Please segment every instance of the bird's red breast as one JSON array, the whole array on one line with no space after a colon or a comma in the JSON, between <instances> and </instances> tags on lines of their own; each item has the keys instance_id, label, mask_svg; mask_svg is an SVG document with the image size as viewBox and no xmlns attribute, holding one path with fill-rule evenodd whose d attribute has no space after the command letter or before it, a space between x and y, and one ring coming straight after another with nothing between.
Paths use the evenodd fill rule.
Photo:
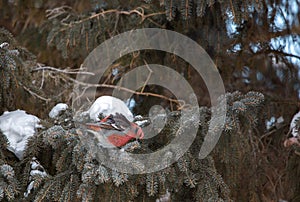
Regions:
<instances>
[{"instance_id":1,"label":"bird's red breast","mask_svg":"<svg viewBox=\"0 0 300 202\"><path fill-rule=\"evenodd\" d=\"M136 124L128 121L124 115L118 113L115 115L110 115L106 117L99 122L95 123L89 123L85 124L87 128L88 128L99 133L96 134L104 136L110 143L117 147L119 147L123 146L131 140L134 139L141 139L145 136L141 128Z\"/></svg>"},{"instance_id":2,"label":"bird's red breast","mask_svg":"<svg viewBox=\"0 0 300 202\"><path fill-rule=\"evenodd\" d=\"M127 135L122 136L117 134L113 134L109 136L108 137L108 141L117 147L119 147L123 146L131 140L135 138Z\"/></svg>"}]
</instances>

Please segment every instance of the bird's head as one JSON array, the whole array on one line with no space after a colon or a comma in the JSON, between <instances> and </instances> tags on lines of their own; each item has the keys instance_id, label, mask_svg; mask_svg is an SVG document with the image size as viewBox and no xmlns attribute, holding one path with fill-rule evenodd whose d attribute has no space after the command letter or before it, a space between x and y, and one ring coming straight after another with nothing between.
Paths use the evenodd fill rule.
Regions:
<instances>
[{"instance_id":1,"label":"bird's head","mask_svg":"<svg viewBox=\"0 0 300 202\"><path fill-rule=\"evenodd\" d=\"M137 139L143 139L144 135L143 131L142 130L137 124L133 123L131 123L131 129L128 135Z\"/></svg>"},{"instance_id":2,"label":"bird's head","mask_svg":"<svg viewBox=\"0 0 300 202\"><path fill-rule=\"evenodd\" d=\"M284 145L285 147L289 147L293 145L295 145L300 146L300 143L298 137L291 137L289 138L284 141Z\"/></svg>"}]
</instances>

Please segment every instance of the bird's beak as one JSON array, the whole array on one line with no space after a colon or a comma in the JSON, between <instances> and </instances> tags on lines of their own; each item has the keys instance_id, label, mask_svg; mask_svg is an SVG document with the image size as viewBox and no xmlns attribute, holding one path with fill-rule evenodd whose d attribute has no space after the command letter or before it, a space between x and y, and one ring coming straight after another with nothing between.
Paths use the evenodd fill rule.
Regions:
<instances>
[{"instance_id":1,"label":"bird's beak","mask_svg":"<svg viewBox=\"0 0 300 202\"><path fill-rule=\"evenodd\" d=\"M298 140L298 138L294 137L290 137L292 138L288 138L288 139L284 141L284 145L285 147L289 147L295 144L299 146L300 146L300 144Z\"/></svg>"},{"instance_id":2,"label":"bird's beak","mask_svg":"<svg viewBox=\"0 0 300 202\"><path fill-rule=\"evenodd\" d=\"M131 136L137 139L142 139L144 136L144 134L141 128L141 126L140 128L137 124L133 123L131 125L132 134Z\"/></svg>"},{"instance_id":3,"label":"bird's beak","mask_svg":"<svg viewBox=\"0 0 300 202\"><path fill-rule=\"evenodd\" d=\"M138 129L137 134L139 139L143 139L144 138L144 134L141 128L139 126Z\"/></svg>"}]
</instances>

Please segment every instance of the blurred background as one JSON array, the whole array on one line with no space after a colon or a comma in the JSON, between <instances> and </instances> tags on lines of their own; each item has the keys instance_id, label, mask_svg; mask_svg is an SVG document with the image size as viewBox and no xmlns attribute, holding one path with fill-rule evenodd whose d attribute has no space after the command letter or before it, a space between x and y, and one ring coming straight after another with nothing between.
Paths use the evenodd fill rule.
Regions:
<instances>
[{"instance_id":1,"label":"blurred background","mask_svg":"<svg viewBox=\"0 0 300 202\"><path fill-rule=\"evenodd\" d=\"M0 49L0 114L7 110L23 109L42 118L46 118L51 107L58 102L70 103L73 84L76 75L67 72L77 71L88 54L104 41L116 35L133 29L153 27L173 30L191 38L204 48L213 60L221 75L227 92L232 93L238 91L244 95L251 90L264 94L264 102L260 104L255 121L255 127L242 122L240 130L230 137L223 136L214 155L217 169L230 189L230 196L235 201L300 201L300 176L299 155L295 154L295 148L287 149L283 147L283 142L289 130L289 123L293 115L299 111L300 85L299 79L300 49L300 1L296 0L166 0L113 0L109 1L101 0L62 0L58 1L42 0L0 0L0 44L7 42L10 47ZM210 107L209 96L204 82L192 67L180 58L169 53L145 50L127 55L117 60L107 71L100 84L115 85L125 73L145 63L159 64L171 67L185 77L194 89L200 106ZM133 98L136 104L133 110L136 114L146 114L152 105L159 104L171 111L178 109L167 100L135 94ZM149 85L143 90L172 97L172 93L165 89ZM97 96L111 94L113 88L97 88ZM247 140L241 145L239 139ZM223 157L228 153L233 156Z\"/></svg>"}]
</instances>

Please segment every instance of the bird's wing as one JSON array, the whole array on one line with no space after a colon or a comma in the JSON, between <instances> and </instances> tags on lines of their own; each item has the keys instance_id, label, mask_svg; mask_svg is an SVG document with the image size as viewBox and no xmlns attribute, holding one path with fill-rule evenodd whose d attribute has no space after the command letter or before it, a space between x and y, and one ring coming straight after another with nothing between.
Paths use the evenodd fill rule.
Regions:
<instances>
[{"instance_id":1,"label":"bird's wing","mask_svg":"<svg viewBox=\"0 0 300 202\"><path fill-rule=\"evenodd\" d=\"M99 132L103 135L107 137L111 136L112 135L117 135L121 137L128 136L134 137L137 135L133 134L136 130L132 131L132 124L123 114L117 113L114 115L110 115L106 117L99 122L93 123L86 123L85 126L86 128Z\"/></svg>"},{"instance_id":2,"label":"bird's wing","mask_svg":"<svg viewBox=\"0 0 300 202\"><path fill-rule=\"evenodd\" d=\"M85 126L90 129L97 131L104 130L102 129L109 130L124 131L124 129L119 127L120 126L114 125L116 124L111 124L103 122L99 122L95 123L86 123Z\"/></svg>"},{"instance_id":3,"label":"bird's wing","mask_svg":"<svg viewBox=\"0 0 300 202\"><path fill-rule=\"evenodd\" d=\"M131 123L124 115L120 113L116 113L113 117L114 121L115 121L114 125L125 130L126 128L130 128L131 127Z\"/></svg>"}]
</instances>

